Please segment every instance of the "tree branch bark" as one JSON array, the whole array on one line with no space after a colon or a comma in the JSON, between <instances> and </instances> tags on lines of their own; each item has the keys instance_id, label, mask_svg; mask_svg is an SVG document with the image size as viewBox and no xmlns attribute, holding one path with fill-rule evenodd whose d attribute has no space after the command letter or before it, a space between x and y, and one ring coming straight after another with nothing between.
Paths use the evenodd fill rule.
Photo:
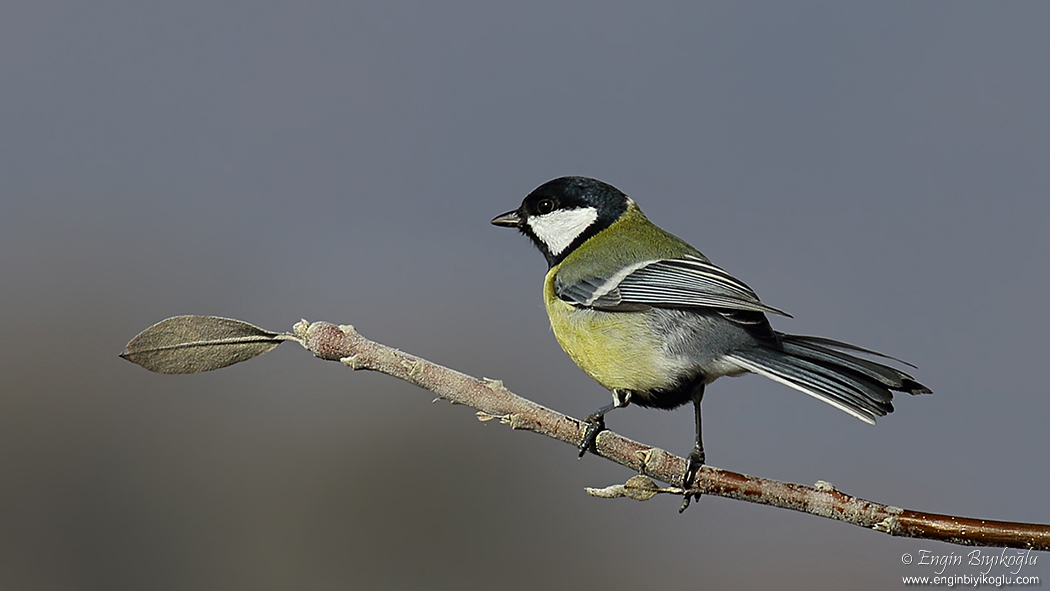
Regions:
<instances>
[{"instance_id":1,"label":"tree branch bark","mask_svg":"<svg viewBox=\"0 0 1050 591\"><path fill-rule=\"evenodd\" d=\"M1050 526L976 519L920 512L888 506L847 495L822 482L813 487L754 477L704 465L697 476L693 491L798 511L845 522L896 536L929 539L963 545L1012 547L1050 551ZM578 446L584 435L587 424L510 393L500 381L475 378L364 338L350 326L338 326L325 322L307 323L304 319L294 327L295 333L304 347L322 359L341 362L352 368L377 371L419 386L454 404L462 404L476 409L479 420L498 419L512 428L527 430ZM663 450L633 441L610 431L603 431L595 442L598 455L652 478L668 483L680 482L686 468L686 460ZM658 488L651 480L634 477L626 484L588 492L597 496L625 496L644 501L658 493L684 494L686 490L674 487Z\"/></svg>"}]
</instances>

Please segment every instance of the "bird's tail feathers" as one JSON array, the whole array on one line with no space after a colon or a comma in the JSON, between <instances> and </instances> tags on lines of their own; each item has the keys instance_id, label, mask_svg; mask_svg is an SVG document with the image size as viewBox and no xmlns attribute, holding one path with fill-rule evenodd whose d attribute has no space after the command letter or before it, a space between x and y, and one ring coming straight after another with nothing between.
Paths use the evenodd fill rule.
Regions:
<instances>
[{"instance_id":1,"label":"bird's tail feathers","mask_svg":"<svg viewBox=\"0 0 1050 591\"><path fill-rule=\"evenodd\" d=\"M758 347L734 352L729 357L745 369L764 376L813 396L868 423L874 424L876 418L892 412L893 390L912 394L930 393L929 389L916 381L910 375L886 365L857 357L842 350L848 350L900 361L873 351L825 338L778 333L780 348Z\"/></svg>"}]
</instances>

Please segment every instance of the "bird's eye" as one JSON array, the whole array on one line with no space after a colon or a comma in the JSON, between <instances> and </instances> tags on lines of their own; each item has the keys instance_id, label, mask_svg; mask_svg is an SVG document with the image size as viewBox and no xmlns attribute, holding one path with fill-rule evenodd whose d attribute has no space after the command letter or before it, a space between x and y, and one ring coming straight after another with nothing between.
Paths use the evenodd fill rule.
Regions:
<instances>
[{"instance_id":1,"label":"bird's eye","mask_svg":"<svg viewBox=\"0 0 1050 591\"><path fill-rule=\"evenodd\" d=\"M555 209L555 202L551 199L542 199L536 204L537 212L541 215L547 214L551 212Z\"/></svg>"}]
</instances>

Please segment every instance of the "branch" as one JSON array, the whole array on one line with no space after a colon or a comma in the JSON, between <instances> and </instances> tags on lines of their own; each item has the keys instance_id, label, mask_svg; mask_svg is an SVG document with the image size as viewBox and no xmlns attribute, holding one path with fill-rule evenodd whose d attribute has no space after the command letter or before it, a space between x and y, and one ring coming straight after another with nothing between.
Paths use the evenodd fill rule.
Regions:
<instances>
[{"instance_id":1,"label":"branch","mask_svg":"<svg viewBox=\"0 0 1050 591\"><path fill-rule=\"evenodd\" d=\"M325 322L297 322L293 335L270 333L239 321L211 317L185 316L168 319L144 331L132 340L121 356L154 371L185 373L214 369L261 354L285 340L296 340L320 359L339 361L352 368L377 371L419 386L452 403L473 407L481 421L496 419L514 429L527 430L578 446L585 433L587 424L510 393L500 381L475 378L361 337L351 326L338 326ZM962 545L1011 547L1050 551L1050 525L1030 524L985 520L919 512L876 503L842 493L823 481L811 487L744 475L704 465L691 489L658 487L652 479L669 483L680 482L686 468L686 460L663 450L636 442L607 430L598 435L595 447L598 455L641 473L622 484L587 492L598 497L627 497L645 501L659 493L682 494L698 492L799 511L899 536L936 540ZM260 346L260 340L273 346Z\"/></svg>"}]
</instances>

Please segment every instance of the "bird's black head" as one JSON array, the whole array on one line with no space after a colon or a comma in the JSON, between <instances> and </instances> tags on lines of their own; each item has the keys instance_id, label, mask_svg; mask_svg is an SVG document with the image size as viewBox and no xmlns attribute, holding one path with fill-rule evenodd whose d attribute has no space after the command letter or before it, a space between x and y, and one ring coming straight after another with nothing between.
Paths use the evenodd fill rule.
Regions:
<instances>
[{"instance_id":1,"label":"bird's black head","mask_svg":"<svg viewBox=\"0 0 1050 591\"><path fill-rule=\"evenodd\" d=\"M584 177L562 177L547 182L537 188L526 197L519 208L496 217L490 223L500 226L517 228L531 239L544 255L550 266L554 266L588 238L606 228L622 216L627 210L630 200L626 195L611 185L595 179Z\"/></svg>"}]
</instances>

